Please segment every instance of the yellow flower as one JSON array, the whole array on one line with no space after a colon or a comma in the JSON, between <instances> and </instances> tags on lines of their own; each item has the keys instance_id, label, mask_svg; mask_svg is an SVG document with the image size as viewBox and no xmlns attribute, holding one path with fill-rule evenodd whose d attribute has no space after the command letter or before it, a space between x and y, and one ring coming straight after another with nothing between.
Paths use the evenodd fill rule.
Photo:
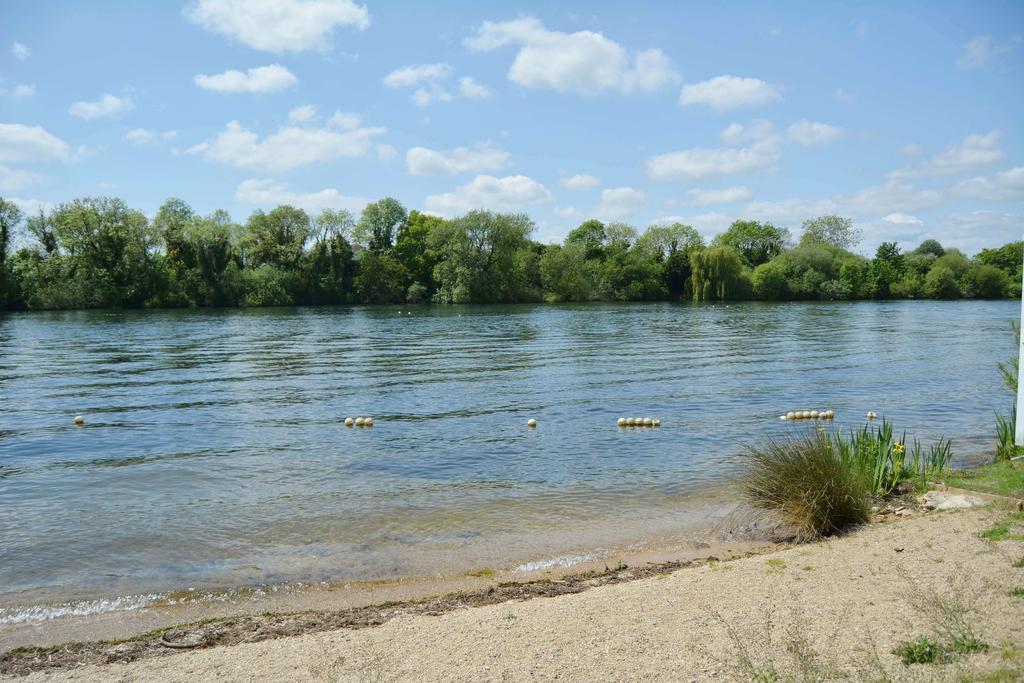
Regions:
<instances>
[{"instance_id":1,"label":"yellow flower","mask_svg":"<svg viewBox=\"0 0 1024 683\"><path fill-rule=\"evenodd\" d=\"M903 443L898 442L893 445L893 452L897 455L904 455L906 448Z\"/></svg>"}]
</instances>

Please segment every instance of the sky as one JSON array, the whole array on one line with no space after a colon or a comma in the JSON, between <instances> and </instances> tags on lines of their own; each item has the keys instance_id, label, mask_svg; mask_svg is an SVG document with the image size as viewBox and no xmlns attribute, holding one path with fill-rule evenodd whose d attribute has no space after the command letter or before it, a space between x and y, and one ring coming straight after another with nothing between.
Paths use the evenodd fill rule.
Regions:
<instances>
[{"instance_id":1,"label":"sky","mask_svg":"<svg viewBox=\"0 0 1024 683\"><path fill-rule=\"evenodd\" d=\"M870 254L882 240L910 248L929 237L971 253L1023 237L1024 208L1024 2L717 3L701 2L472 3L467 1L239 0L118 1L5 0L0 8L0 194L32 212L81 196L117 196L151 216L168 197L181 197L203 215L221 207L241 222L254 210L289 203L315 213L326 207L358 211L369 201L393 195L409 208L450 217L477 208L528 213L536 223L535 239L556 243L586 217L640 226L680 221L694 226L710 239L737 218L769 221L798 233L803 220L830 212L851 217L865 235L859 251Z\"/></svg>"}]
</instances>

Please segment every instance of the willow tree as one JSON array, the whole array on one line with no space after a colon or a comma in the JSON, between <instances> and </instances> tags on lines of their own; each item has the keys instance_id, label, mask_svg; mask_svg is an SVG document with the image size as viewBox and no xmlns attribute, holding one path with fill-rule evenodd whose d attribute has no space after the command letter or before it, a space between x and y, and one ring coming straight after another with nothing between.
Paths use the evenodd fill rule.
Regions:
<instances>
[{"instance_id":1,"label":"willow tree","mask_svg":"<svg viewBox=\"0 0 1024 683\"><path fill-rule=\"evenodd\" d=\"M703 250L694 251L691 255L693 294L695 302L724 300L737 297L742 294L744 287L744 267L742 258L736 249L726 246L719 246Z\"/></svg>"}]
</instances>

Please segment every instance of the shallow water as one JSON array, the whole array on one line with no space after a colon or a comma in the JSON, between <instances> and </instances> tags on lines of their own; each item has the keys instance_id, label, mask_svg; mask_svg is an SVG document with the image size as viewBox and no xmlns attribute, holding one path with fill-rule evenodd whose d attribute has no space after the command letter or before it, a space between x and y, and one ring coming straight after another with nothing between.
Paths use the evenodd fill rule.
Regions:
<instances>
[{"instance_id":1,"label":"shallow water","mask_svg":"<svg viewBox=\"0 0 1024 683\"><path fill-rule=\"evenodd\" d=\"M776 419L785 410L833 408L839 424L860 425L870 409L925 439L951 435L960 462L984 458L993 445L994 410L1007 411L1012 397L1002 388L995 364L1016 352L1010 326L1020 304L1007 301L802 304L507 306L394 308L272 309L236 311L18 313L0 318L0 609L0 623L25 619L27 606L76 599L112 598L191 587L213 588L277 582L342 581L428 574L476 566L506 566L600 553L602 548L719 519L729 507L721 490L742 460L743 443L812 426ZM661 428L620 430L618 416L658 416ZM373 429L346 429L344 416L373 415ZM75 414L86 416L83 428L71 423Z\"/></svg>"}]
</instances>

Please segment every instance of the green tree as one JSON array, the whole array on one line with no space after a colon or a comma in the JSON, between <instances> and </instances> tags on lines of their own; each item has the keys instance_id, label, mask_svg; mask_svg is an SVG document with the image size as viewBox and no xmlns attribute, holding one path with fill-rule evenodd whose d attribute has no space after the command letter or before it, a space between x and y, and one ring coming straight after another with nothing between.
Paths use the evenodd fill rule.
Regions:
<instances>
[{"instance_id":1,"label":"green tree","mask_svg":"<svg viewBox=\"0 0 1024 683\"><path fill-rule=\"evenodd\" d=\"M993 265L981 263L972 267L972 295L978 298L993 299L1006 297L1010 290L1011 284L1008 276L1001 270Z\"/></svg>"},{"instance_id":2,"label":"green tree","mask_svg":"<svg viewBox=\"0 0 1024 683\"><path fill-rule=\"evenodd\" d=\"M801 245L824 244L848 250L855 246L860 242L862 235L861 231L855 228L851 219L834 215L828 215L804 221L802 227Z\"/></svg>"},{"instance_id":3,"label":"green tree","mask_svg":"<svg viewBox=\"0 0 1024 683\"><path fill-rule=\"evenodd\" d=\"M1021 281L1021 269L1024 258L1024 241L1015 241L998 248L981 250L976 257L977 262L994 266L1006 273L1015 284L1019 286Z\"/></svg>"},{"instance_id":4,"label":"green tree","mask_svg":"<svg viewBox=\"0 0 1024 683\"><path fill-rule=\"evenodd\" d=\"M924 296L934 299L952 299L960 297L960 291L955 274L946 266L936 264L929 272L925 278L922 290Z\"/></svg>"},{"instance_id":5,"label":"green tree","mask_svg":"<svg viewBox=\"0 0 1024 683\"><path fill-rule=\"evenodd\" d=\"M595 219L589 219L569 232L564 242L566 246L577 246L583 249L585 259L592 259L603 258L605 245L608 239L604 223Z\"/></svg>"},{"instance_id":6,"label":"green tree","mask_svg":"<svg viewBox=\"0 0 1024 683\"><path fill-rule=\"evenodd\" d=\"M241 242L244 259L249 266L271 265L283 271L290 272L296 271L303 254L304 245L309 237L311 226L309 216L303 210L287 205L277 207L268 213L258 210L251 215L245 226L245 232Z\"/></svg>"},{"instance_id":7,"label":"green tree","mask_svg":"<svg viewBox=\"0 0 1024 683\"><path fill-rule=\"evenodd\" d=\"M454 219L430 233L430 246L439 257L434 272L437 301L448 303L495 302L514 302L532 291L533 270L536 255L528 239L534 228L533 222L524 214L497 214L485 211L473 211L463 216Z\"/></svg>"},{"instance_id":8,"label":"green tree","mask_svg":"<svg viewBox=\"0 0 1024 683\"><path fill-rule=\"evenodd\" d=\"M913 253L918 254L928 254L932 255L936 258L942 257L946 251L936 239L927 239L921 243Z\"/></svg>"},{"instance_id":9,"label":"green tree","mask_svg":"<svg viewBox=\"0 0 1024 683\"><path fill-rule=\"evenodd\" d=\"M787 267L789 259L780 258L758 265L752 273L752 284L754 296L758 299L767 300L782 300L787 298L788 294L789 273Z\"/></svg>"},{"instance_id":10,"label":"green tree","mask_svg":"<svg viewBox=\"0 0 1024 683\"><path fill-rule=\"evenodd\" d=\"M357 261L358 269L355 279L355 288L361 303L368 304L402 303L405 299L408 272L392 255L366 250L360 253Z\"/></svg>"},{"instance_id":11,"label":"green tree","mask_svg":"<svg viewBox=\"0 0 1024 683\"><path fill-rule=\"evenodd\" d=\"M299 303L308 303L317 305L347 303L352 300L353 281L355 269L352 247L347 238L351 234L354 221L350 213L344 210L325 210L313 220L315 238L310 249L304 256L302 268L303 286L298 298Z\"/></svg>"},{"instance_id":12,"label":"green tree","mask_svg":"<svg viewBox=\"0 0 1024 683\"><path fill-rule=\"evenodd\" d=\"M381 253L391 248L396 235L406 221L408 216L405 207L394 198L388 197L367 205L363 210L359 221L355 228L355 239L375 253Z\"/></svg>"},{"instance_id":13,"label":"green tree","mask_svg":"<svg viewBox=\"0 0 1024 683\"><path fill-rule=\"evenodd\" d=\"M407 294L420 301L428 301L434 290L433 271L439 256L430 246L430 235L432 231L441 229L445 223L444 219L413 210L398 231L393 251L396 258L406 269L412 282L409 286L420 285Z\"/></svg>"},{"instance_id":14,"label":"green tree","mask_svg":"<svg viewBox=\"0 0 1024 683\"><path fill-rule=\"evenodd\" d=\"M695 251L691 257L694 302L723 300L741 298L750 285L749 277L745 278L743 258L735 248L728 246L719 246L700 251Z\"/></svg>"},{"instance_id":15,"label":"green tree","mask_svg":"<svg viewBox=\"0 0 1024 683\"><path fill-rule=\"evenodd\" d=\"M877 248L875 257L872 263L872 277L874 281L874 286L877 296L881 298L893 297L892 286L903 278L905 270L904 256L895 242L884 242Z\"/></svg>"},{"instance_id":16,"label":"green tree","mask_svg":"<svg viewBox=\"0 0 1024 683\"><path fill-rule=\"evenodd\" d=\"M0 309L11 307L13 303L13 297L11 291L14 287L8 284L9 278L6 260L16 227L20 224L23 218L23 213L17 205L0 197Z\"/></svg>"},{"instance_id":17,"label":"green tree","mask_svg":"<svg viewBox=\"0 0 1024 683\"><path fill-rule=\"evenodd\" d=\"M107 198L84 198L60 205L49 216L60 247L65 250L70 260L72 278L76 280L83 297L78 305L84 307L140 307L154 294L155 272L152 251L156 244L156 238L142 212L129 209L121 199Z\"/></svg>"},{"instance_id":18,"label":"green tree","mask_svg":"<svg viewBox=\"0 0 1024 683\"><path fill-rule=\"evenodd\" d=\"M747 265L753 268L765 263L778 256L784 250L789 239L789 230L777 228L770 223L763 223L752 220L738 220L733 222L727 230L716 237L713 243L717 246L731 246L739 252Z\"/></svg>"}]
</instances>

